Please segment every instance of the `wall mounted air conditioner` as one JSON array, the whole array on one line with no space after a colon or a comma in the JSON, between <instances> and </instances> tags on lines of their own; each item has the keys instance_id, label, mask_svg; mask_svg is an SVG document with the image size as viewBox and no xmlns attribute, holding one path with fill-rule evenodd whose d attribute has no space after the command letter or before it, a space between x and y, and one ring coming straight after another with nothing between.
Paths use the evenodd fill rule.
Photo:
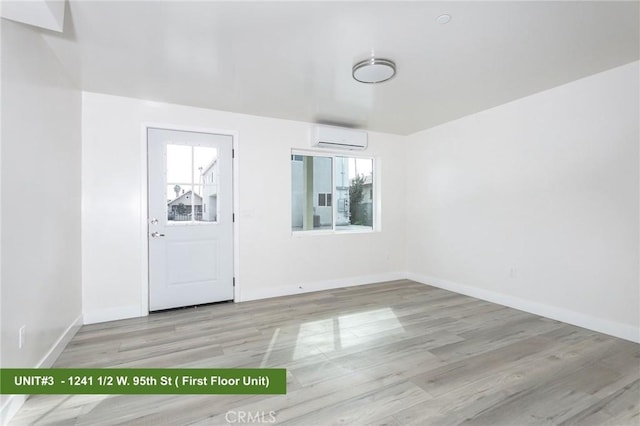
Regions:
<instances>
[{"instance_id":1,"label":"wall mounted air conditioner","mask_svg":"<svg viewBox=\"0 0 640 426\"><path fill-rule=\"evenodd\" d=\"M335 149L358 150L363 150L367 148L368 144L368 137L367 132L358 130L337 127L325 126L314 126L311 130L311 146L316 147Z\"/></svg>"}]
</instances>

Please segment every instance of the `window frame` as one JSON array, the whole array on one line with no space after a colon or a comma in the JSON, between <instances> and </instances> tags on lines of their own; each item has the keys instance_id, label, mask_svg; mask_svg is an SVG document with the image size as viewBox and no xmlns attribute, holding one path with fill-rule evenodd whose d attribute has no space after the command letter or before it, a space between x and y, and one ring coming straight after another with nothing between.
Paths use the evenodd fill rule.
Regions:
<instances>
[{"instance_id":1,"label":"window frame","mask_svg":"<svg viewBox=\"0 0 640 426\"><path fill-rule=\"evenodd\" d=\"M199 187L202 192L208 184L204 183L204 175L202 184L194 182L195 152L195 148L200 147L216 149L216 159L219 154L220 148L209 146L200 142L176 141L171 141L164 144L163 149L163 153L164 169L163 174L165 193L165 198L168 198L169 194L168 187L178 185L182 187L191 187L192 196L194 194L203 197L203 195L197 194L195 188ZM177 181L169 181L168 176L168 146L172 145L190 147L191 153L191 173L192 183ZM219 224L217 212L215 221L207 221L201 220L199 221L194 219L195 206L194 202L195 198L192 197L189 206L192 219L187 221L172 221L168 220L167 215L164 215L164 225L168 227L181 227L204 226L211 226ZM201 213L202 215L202 206Z\"/></svg>"},{"instance_id":2,"label":"window frame","mask_svg":"<svg viewBox=\"0 0 640 426\"><path fill-rule=\"evenodd\" d=\"M292 236L297 237L325 235L365 234L381 232L381 209L380 160L378 156L362 154L356 151L319 150L293 148L290 153L289 160L290 171L292 166L293 156L307 156L331 158L331 172L332 188L331 197L332 219L332 229L294 230L291 225L294 217L290 217L290 228ZM336 221L338 213L338 202L334 202L336 195L335 175L336 169L336 157L363 159L367 159L372 161L372 225L370 228L350 229L337 229ZM291 198L293 183L290 177L289 184L290 204L289 209L291 212Z\"/></svg>"}]
</instances>

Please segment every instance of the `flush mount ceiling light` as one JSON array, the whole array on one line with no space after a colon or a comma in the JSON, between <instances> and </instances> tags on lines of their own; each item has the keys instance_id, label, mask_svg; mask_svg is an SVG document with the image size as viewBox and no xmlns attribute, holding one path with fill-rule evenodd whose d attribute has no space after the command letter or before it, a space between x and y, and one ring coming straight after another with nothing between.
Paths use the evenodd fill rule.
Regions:
<instances>
[{"instance_id":1,"label":"flush mount ceiling light","mask_svg":"<svg viewBox=\"0 0 640 426\"><path fill-rule=\"evenodd\" d=\"M355 80L364 83L378 83L386 81L392 78L396 72L396 66L394 62L387 59L371 58L357 63L353 66L352 75Z\"/></svg>"},{"instance_id":2,"label":"flush mount ceiling light","mask_svg":"<svg viewBox=\"0 0 640 426\"><path fill-rule=\"evenodd\" d=\"M441 14L443 15L439 15L436 19L436 22L440 24L445 24L451 21L451 15L447 14Z\"/></svg>"}]
</instances>

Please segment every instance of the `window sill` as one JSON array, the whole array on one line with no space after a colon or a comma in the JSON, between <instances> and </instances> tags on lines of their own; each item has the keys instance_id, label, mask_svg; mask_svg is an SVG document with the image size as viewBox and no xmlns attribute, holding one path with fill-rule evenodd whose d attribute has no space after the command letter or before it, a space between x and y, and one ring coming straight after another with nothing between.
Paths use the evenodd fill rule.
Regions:
<instances>
[{"instance_id":1,"label":"window sill","mask_svg":"<svg viewBox=\"0 0 640 426\"><path fill-rule=\"evenodd\" d=\"M365 234L376 233L380 231L369 227L358 227L360 228L345 229L333 230L335 229L305 230L292 230L292 236L295 237L317 236L320 235L334 235L357 234Z\"/></svg>"}]
</instances>

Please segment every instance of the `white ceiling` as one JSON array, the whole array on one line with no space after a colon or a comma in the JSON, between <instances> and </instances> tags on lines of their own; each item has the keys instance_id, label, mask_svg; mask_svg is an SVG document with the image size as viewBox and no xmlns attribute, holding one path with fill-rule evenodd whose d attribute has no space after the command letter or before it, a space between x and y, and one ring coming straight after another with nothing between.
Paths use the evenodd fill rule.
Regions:
<instances>
[{"instance_id":1,"label":"white ceiling","mask_svg":"<svg viewBox=\"0 0 640 426\"><path fill-rule=\"evenodd\" d=\"M84 90L264 116L343 125L399 134L408 134L639 59L640 55L640 2L520 2L418 2L320 2L302 1L296 2L70 1L63 35L47 31L45 38ZM395 78L379 85L366 85L352 80L351 65L373 54L396 61L398 72ZM452 15L451 22L442 26L435 21L442 12Z\"/></svg>"}]
</instances>

